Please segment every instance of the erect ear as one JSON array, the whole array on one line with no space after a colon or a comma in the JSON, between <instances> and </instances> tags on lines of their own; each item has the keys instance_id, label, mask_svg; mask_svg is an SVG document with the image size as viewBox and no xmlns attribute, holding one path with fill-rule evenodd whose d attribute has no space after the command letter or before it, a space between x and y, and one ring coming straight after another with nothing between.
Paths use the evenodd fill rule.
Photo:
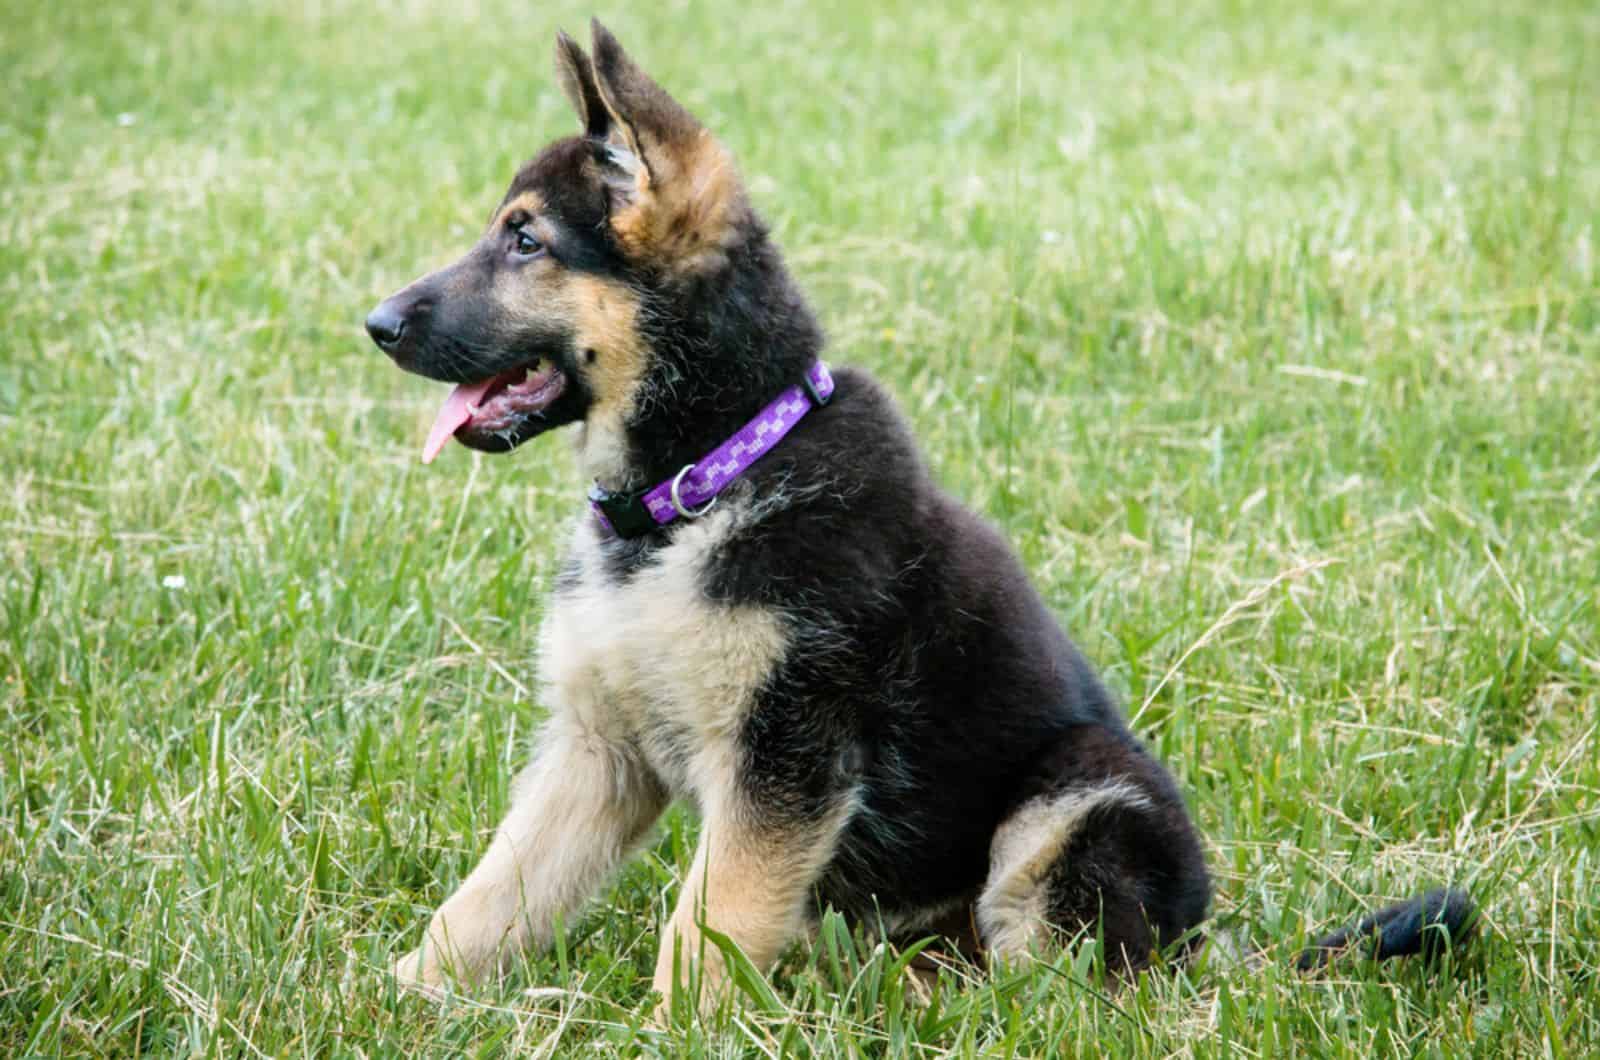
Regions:
<instances>
[{"instance_id":1,"label":"erect ear","mask_svg":"<svg viewBox=\"0 0 1600 1060\"><path fill-rule=\"evenodd\" d=\"M704 131L696 120L628 57L617 40L597 19L592 22L594 81L624 146L637 156L654 178L658 169L672 168L672 163L698 142Z\"/></svg>"},{"instance_id":2,"label":"erect ear","mask_svg":"<svg viewBox=\"0 0 1600 1060\"><path fill-rule=\"evenodd\" d=\"M555 52L555 72L563 92L571 103L583 126L585 137L604 140L612 122L596 86L591 62L581 46L563 31L558 31Z\"/></svg>"},{"instance_id":3,"label":"erect ear","mask_svg":"<svg viewBox=\"0 0 1600 1060\"><path fill-rule=\"evenodd\" d=\"M596 20L592 23L594 84L609 116L608 136L613 163L632 176L631 187L618 188L620 202L611 217L612 229L629 252L656 260L677 270L700 268L716 260L736 236L736 224L747 208L732 158L707 130L628 57L614 36Z\"/></svg>"}]
</instances>

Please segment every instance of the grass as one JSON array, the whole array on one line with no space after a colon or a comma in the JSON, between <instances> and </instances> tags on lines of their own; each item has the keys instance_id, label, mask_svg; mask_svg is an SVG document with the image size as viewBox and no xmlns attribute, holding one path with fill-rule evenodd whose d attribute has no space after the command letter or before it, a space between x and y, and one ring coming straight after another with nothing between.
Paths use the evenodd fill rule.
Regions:
<instances>
[{"instance_id":1,"label":"grass","mask_svg":"<svg viewBox=\"0 0 1600 1060\"><path fill-rule=\"evenodd\" d=\"M1085 977L1087 950L1026 971L950 973L927 1005L910 997L898 961L833 920L717 1028L640 1033L663 895L684 869L696 824L680 814L549 954L532 957L502 983L443 1006L396 995L383 970L482 851L539 717L531 645L562 533L583 487L559 442L491 460L456 448L428 469L416 457L438 388L393 371L359 332L375 299L467 245L519 160L574 124L548 73L553 30L582 28L588 10L506 3L119 4L4 2L0 112L0 815L0 1053L11 1055L660 1053L722 1055L1591 1054L1600 1048L1600 323L1596 261L1600 229L1600 11L1585 3L1200 4L679 6L610 13L621 39L730 143L832 333L832 359L871 367L899 392L944 483L1007 527L1051 603L1178 775L1209 842L1220 920L1272 958L1260 971L1212 958L1108 996ZM1282 960L1314 930L1447 879L1474 887L1488 914L1481 946L1448 970L1354 967L1308 982Z\"/></svg>"}]
</instances>

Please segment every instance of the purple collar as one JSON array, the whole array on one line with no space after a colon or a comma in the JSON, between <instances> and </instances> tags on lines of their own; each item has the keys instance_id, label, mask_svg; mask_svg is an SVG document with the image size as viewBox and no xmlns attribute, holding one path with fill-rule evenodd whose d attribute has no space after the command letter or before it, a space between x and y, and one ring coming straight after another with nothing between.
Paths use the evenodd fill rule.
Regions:
<instances>
[{"instance_id":1,"label":"purple collar","mask_svg":"<svg viewBox=\"0 0 1600 1060\"><path fill-rule=\"evenodd\" d=\"M596 482L589 492L590 503L601 529L621 538L635 538L672 522L679 517L696 518L711 510L717 494L773 447L814 407L828 404L835 386L826 366L819 360L808 369L800 383L786 388L754 418L714 450L651 489L631 493L606 491Z\"/></svg>"}]
</instances>

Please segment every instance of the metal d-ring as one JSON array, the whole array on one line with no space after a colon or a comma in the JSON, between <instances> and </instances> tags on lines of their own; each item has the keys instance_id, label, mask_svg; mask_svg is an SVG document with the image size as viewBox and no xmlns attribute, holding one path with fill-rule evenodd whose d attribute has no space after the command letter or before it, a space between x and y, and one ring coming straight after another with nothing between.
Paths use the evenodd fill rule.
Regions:
<instances>
[{"instance_id":1,"label":"metal d-ring","mask_svg":"<svg viewBox=\"0 0 1600 1060\"><path fill-rule=\"evenodd\" d=\"M689 519L693 519L703 516L715 506L718 498L714 495L697 510L693 510L686 508L681 499L680 493L681 483L686 474L695 468L696 464L692 463L683 467L672 480L670 488L670 499L673 507L679 515Z\"/></svg>"}]
</instances>

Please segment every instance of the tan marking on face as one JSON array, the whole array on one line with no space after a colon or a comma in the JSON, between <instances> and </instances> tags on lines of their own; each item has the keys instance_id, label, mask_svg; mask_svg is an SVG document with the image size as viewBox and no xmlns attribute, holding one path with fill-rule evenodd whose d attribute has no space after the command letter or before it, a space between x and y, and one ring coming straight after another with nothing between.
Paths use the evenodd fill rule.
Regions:
<instances>
[{"instance_id":1,"label":"tan marking on face","mask_svg":"<svg viewBox=\"0 0 1600 1060\"><path fill-rule=\"evenodd\" d=\"M491 223L491 228L498 228L504 226L509 216L519 211L536 218L545 208L544 200L537 192L529 190L520 193L501 207L497 212Z\"/></svg>"},{"instance_id":2,"label":"tan marking on face","mask_svg":"<svg viewBox=\"0 0 1600 1060\"><path fill-rule=\"evenodd\" d=\"M637 296L625 285L589 274L573 274L566 283L566 295L572 308L576 341L580 360L597 409L630 411L634 396L648 365L647 349L637 329L639 305ZM592 362L586 359L590 349L596 354Z\"/></svg>"},{"instance_id":3,"label":"tan marking on face","mask_svg":"<svg viewBox=\"0 0 1600 1060\"><path fill-rule=\"evenodd\" d=\"M616 487L627 466L625 432L649 365L649 348L638 332L639 301L637 295L624 284L588 274L572 274L564 284L564 297L572 316L578 366L593 400L578 437L579 458L588 474Z\"/></svg>"},{"instance_id":4,"label":"tan marking on face","mask_svg":"<svg viewBox=\"0 0 1600 1060\"><path fill-rule=\"evenodd\" d=\"M564 330L570 328L571 313L565 303L563 271L547 257L526 263L523 267L497 270L492 288L494 297L504 311L517 318L537 321L549 327ZM537 192L529 190L517 194L496 211L484 238L494 240L502 238L500 232L515 213L525 213L532 221L530 227L536 236L543 237L540 211L544 209L544 201Z\"/></svg>"},{"instance_id":5,"label":"tan marking on face","mask_svg":"<svg viewBox=\"0 0 1600 1060\"><path fill-rule=\"evenodd\" d=\"M626 468L625 429L649 365L649 348L638 331L639 298L628 285L602 276L567 269L548 256L513 269L501 270L494 282L493 296L503 313L543 331L571 336L575 352L574 368L593 399L577 437L579 455L587 473L615 487ZM525 194L508 205L502 216L530 198Z\"/></svg>"}]
</instances>

